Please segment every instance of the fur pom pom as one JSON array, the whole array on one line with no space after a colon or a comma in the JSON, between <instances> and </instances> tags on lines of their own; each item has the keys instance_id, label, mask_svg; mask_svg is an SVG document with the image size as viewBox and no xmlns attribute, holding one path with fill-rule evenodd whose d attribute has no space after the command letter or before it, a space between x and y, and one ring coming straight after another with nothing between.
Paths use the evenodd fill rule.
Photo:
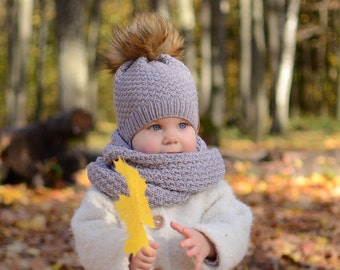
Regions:
<instances>
[{"instance_id":1,"label":"fur pom pom","mask_svg":"<svg viewBox=\"0 0 340 270\"><path fill-rule=\"evenodd\" d=\"M113 75L122 64L130 60L134 60L143 56L147 57L150 61L158 59L161 54L167 54L181 60L184 49L184 41L180 34L168 20L155 13L144 13L136 16L126 28L114 27L112 39L110 39L109 48L105 56L106 66Z\"/></svg>"}]
</instances>

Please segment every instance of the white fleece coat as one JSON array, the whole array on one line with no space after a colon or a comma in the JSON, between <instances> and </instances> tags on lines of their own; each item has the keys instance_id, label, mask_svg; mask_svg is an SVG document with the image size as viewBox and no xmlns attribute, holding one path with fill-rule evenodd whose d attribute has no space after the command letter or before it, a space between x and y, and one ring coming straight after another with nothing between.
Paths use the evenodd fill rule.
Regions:
<instances>
[{"instance_id":1,"label":"white fleece coat","mask_svg":"<svg viewBox=\"0 0 340 270\"><path fill-rule=\"evenodd\" d=\"M244 204L236 199L226 181L222 180L213 187L203 192L197 194L184 204L166 207L157 207L152 209L153 216L161 219L161 228L155 229L146 228L149 238L160 244L157 257L153 270L189 270L194 269L194 260L185 256L185 251L178 246L183 237L170 227L170 221L174 221L185 226L194 228L206 235L215 246L218 256L217 264L206 261L201 270L228 270L236 266L243 258L247 250L252 221L252 215L250 209ZM80 207L76 212L71 223L75 241L75 245L81 264L88 270L129 270L129 255L123 252L126 237L125 226L118 217L118 213L114 209L114 202L107 196L91 186L83 200Z\"/></svg>"}]
</instances>

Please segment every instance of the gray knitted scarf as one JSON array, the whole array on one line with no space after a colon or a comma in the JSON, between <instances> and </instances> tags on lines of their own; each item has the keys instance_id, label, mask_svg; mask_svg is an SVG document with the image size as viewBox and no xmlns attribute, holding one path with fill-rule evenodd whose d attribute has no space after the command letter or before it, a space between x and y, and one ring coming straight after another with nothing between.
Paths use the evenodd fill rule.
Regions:
<instances>
[{"instance_id":1,"label":"gray knitted scarf","mask_svg":"<svg viewBox=\"0 0 340 270\"><path fill-rule=\"evenodd\" d=\"M90 181L98 190L117 200L119 194L129 195L125 179L118 173L114 169L113 160L120 158L124 159L130 166L137 168L140 174L146 181L147 186L146 195L149 201L150 207L163 206L168 206L183 203L189 199L195 194L208 189L224 178L225 170L224 162L221 155L217 149L209 149L201 138L197 135L197 151L189 153L169 154L147 154L132 150L126 142L122 138L116 130L111 137L111 141L105 148L102 157L98 157L96 161L88 164L88 176Z\"/></svg>"}]
</instances>

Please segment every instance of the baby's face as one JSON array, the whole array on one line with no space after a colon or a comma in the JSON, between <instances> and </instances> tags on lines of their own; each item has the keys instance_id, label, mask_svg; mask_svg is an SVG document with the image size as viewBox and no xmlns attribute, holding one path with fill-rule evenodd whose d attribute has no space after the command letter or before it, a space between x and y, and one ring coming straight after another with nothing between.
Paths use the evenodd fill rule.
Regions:
<instances>
[{"instance_id":1,"label":"baby's face","mask_svg":"<svg viewBox=\"0 0 340 270\"><path fill-rule=\"evenodd\" d=\"M132 146L134 150L145 153L149 154L168 153L196 152L196 132L195 130L188 121L181 118L175 117L166 117L154 121L148 124L138 131L134 136L132 140Z\"/></svg>"}]
</instances>

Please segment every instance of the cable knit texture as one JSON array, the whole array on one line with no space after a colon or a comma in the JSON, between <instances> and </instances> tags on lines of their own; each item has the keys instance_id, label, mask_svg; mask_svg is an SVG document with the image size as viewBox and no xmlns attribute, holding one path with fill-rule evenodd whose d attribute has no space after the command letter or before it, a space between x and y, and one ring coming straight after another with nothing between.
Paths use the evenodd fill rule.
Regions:
<instances>
[{"instance_id":1,"label":"cable knit texture","mask_svg":"<svg viewBox=\"0 0 340 270\"><path fill-rule=\"evenodd\" d=\"M199 126L198 99L196 87L190 71L182 62L171 56L163 53L157 60L150 61L145 57L141 57L136 60L129 61L125 63L120 67L115 75L114 92L114 104L119 132L126 142L130 143L133 136L138 130L147 124L157 119L167 117L180 117L186 119L197 130Z\"/></svg>"},{"instance_id":2,"label":"cable knit texture","mask_svg":"<svg viewBox=\"0 0 340 270\"><path fill-rule=\"evenodd\" d=\"M92 184L100 191L116 199L119 194L123 194L128 195L126 180L118 173L114 170L113 161L119 158L123 159L130 165L137 168L142 177L146 180L147 186L146 195L151 206L166 206L180 204L186 201L195 194L211 187L223 178L225 173L225 169L224 162L221 155L217 149L209 149L201 138L197 135L197 151L190 153L168 154L146 154L132 150L126 142L122 139L117 130L112 134L111 141L106 147L104 151L103 157L99 157L96 161L89 164L88 169L88 176Z\"/></svg>"}]
</instances>

